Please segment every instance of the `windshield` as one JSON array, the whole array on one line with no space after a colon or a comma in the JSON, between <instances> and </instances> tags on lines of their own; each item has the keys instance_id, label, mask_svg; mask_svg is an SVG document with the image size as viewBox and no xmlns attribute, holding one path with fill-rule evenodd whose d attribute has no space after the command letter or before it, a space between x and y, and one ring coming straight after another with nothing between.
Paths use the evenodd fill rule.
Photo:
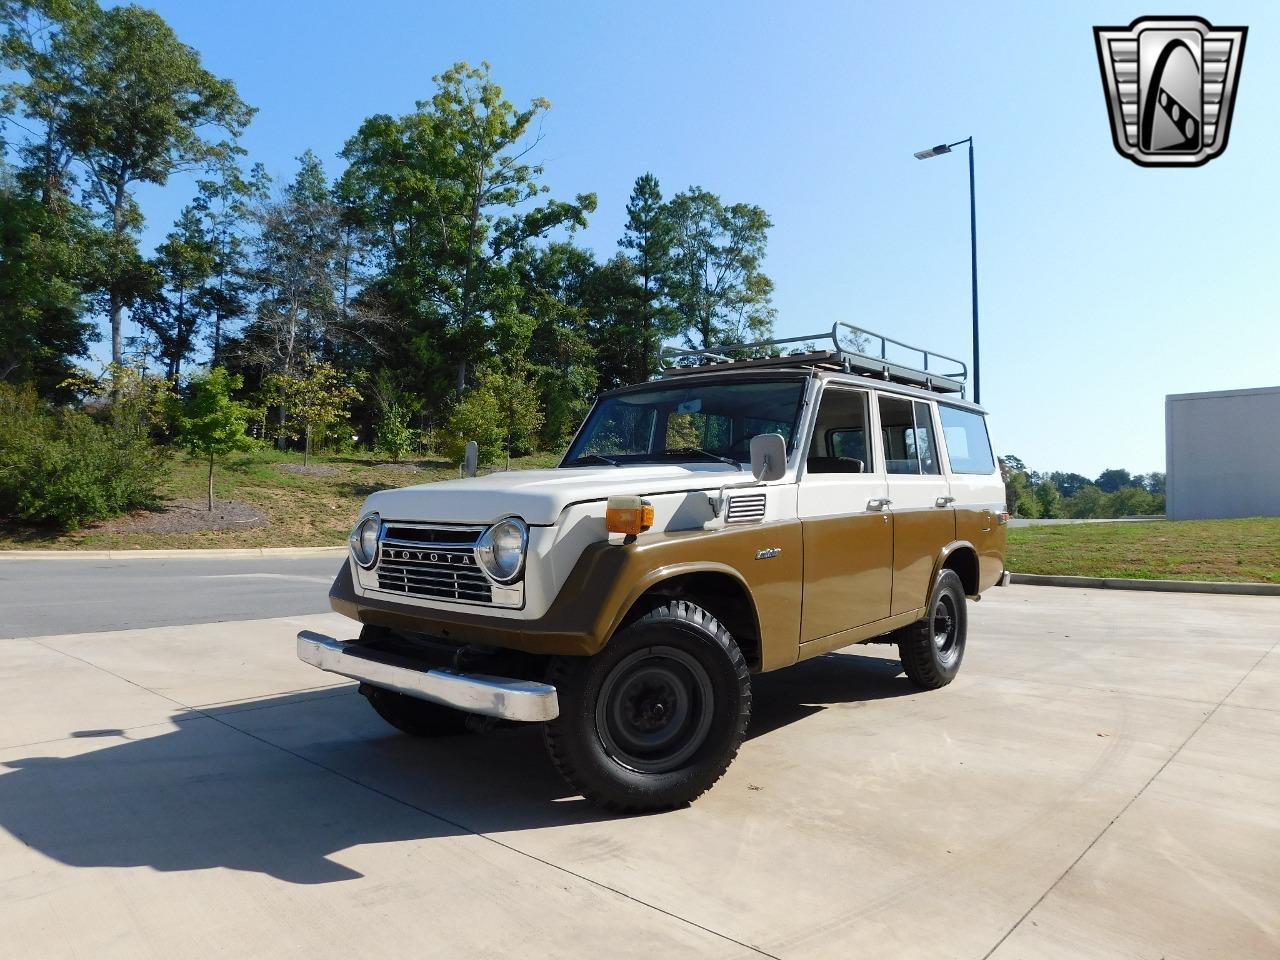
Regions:
<instances>
[{"instance_id":1,"label":"windshield","mask_svg":"<svg viewBox=\"0 0 1280 960\"><path fill-rule=\"evenodd\" d=\"M562 466L674 462L750 462L749 440L758 434L777 433L784 437L790 455L805 383L802 379L691 384L663 383L648 389L607 397L598 403L566 455Z\"/></svg>"}]
</instances>

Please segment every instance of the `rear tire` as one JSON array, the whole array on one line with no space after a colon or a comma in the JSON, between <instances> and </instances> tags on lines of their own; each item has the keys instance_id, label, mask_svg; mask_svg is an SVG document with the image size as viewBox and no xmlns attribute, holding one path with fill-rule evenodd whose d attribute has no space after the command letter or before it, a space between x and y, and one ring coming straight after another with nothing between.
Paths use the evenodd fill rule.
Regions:
<instances>
[{"instance_id":1,"label":"rear tire","mask_svg":"<svg viewBox=\"0 0 1280 960\"><path fill-rule=\"evenodd\" d=\"M741 652L729 632L703 609L686 601L670 601L641 617L616 634L601 652L591 657L563 657L553 660L548 678L557 688L561 714L544 726L544 738L553 763L569 784L594 803L619 812L639 812L669 809L689 803L710 788L724 774L745 736L751 705L750 674Z\"/></svg>"},{"instance_id":2,"label":"rear tire","mask_svg":"<svg viewBox=\"0 0 1280 960\"><path fill-rule=\"evenodd\" d=\"M967 632L967 610L964 590L960 577L952 570L944 568L936 579L928 602L926 618L904 629L899 640L900 658L907 677L919 688L928 690L940 688L950 683L958 673L964 654Z\"/></svg>"}]
</instances>

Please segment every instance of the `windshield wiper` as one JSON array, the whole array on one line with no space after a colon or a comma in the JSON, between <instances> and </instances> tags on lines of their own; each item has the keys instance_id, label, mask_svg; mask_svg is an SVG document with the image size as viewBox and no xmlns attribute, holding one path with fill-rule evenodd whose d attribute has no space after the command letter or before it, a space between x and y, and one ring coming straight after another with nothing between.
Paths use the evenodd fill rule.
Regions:
<instances>
[{"instance_id":1,"label":"windshield wiper","mask_svg":"<svg viewBox=\"0 0 1280 960\"><path fill-rule=\"evenodd\" d=\"M667 449L664 453L668 455L696 454L712 460L727 464L735 468L740 469L742 464L731 458L719 455L703 449L694 447L680 447Z\"/></svg>"},{"instance_id":2,"label":"windshield wiper","mask_svg":"<svg viewBox=\"0 0 1280 960\"><path fill-rule=\"evenodd\" d=\"M591 460L601 462L614 467L620 467L623 465L618 461L613 459L596 453L587 453L575 458L572 464L576 465L584 461Z\"/></svg>"}]
</instances>

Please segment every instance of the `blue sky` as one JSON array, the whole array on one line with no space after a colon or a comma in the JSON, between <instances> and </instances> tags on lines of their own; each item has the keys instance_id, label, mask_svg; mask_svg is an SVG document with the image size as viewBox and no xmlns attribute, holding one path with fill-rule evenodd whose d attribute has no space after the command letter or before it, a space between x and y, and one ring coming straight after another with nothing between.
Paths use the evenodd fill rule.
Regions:
<instances>
[{"instance_id":1,"label":"blue sky","mask_svg":"<svg viewBox=\"0 0 1280 960\"><path fill-rule=\"evenodd\" d=\"M1141 472L1164 468L1164 394L1280 384L1280 176L1280 131L1274 102L1280 94L1280 5L1201 3L1192 11L1216 24L1250 27L1229 149L1198 169L1142 169L1116 154L1111 142L1091 28L1179 10L1099 4L528 3L423 3L398 0L293 3L172 1L154 4L215 73L232 78L259 113L243 140L252 157L287 178L299 153L311 146L336 174L343 142L370 113L404 113L432 91L431 77L457 60L491 61L495 78L517 103L542 95L552 102L539 151L554 196L595 190L601 206L580 240L606 256L614 250L634 178L653 170L668 194L692 184L765 207L774 221L766 269L775 282L779 335L803 335L844 319L955 355L968 356L970 334L967 167L963 153L920 162L912 151L973 134L976 145L984 404L990 409L997 446L1036 467L1094 474L1114 465ZM160 238L188 196L184 184L142 192L150 245ZM1273 443L1280 425L1265 425Z\"/></svg>"}]
</instances>

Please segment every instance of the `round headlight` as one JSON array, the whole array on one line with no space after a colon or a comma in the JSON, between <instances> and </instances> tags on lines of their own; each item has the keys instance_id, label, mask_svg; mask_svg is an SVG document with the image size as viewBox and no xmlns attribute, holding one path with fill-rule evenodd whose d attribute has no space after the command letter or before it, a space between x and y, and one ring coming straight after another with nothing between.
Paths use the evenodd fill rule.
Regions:
<instances>
[{"instance_id":1,"label":"round headlight","mask_svg":"<svg viewBox=\"0 0 1280 960\"><path fill-rule=\"evenodd\" d=\"M377 559L378 541L381 523L379 515L375 513L363 519L352 532L350 539L351 549L358 563L364 567L372 567Z\"/></svg>"},{"instance_id":2,"label":"round headlight","mask_svg":"<svg viewBox=\"0 0 1280 960\"><path fill-rule=\"evenodd\" d=\"M518 518L507 518L491 526L483 533L476 546L476 557L483 570L494 580L500 583L510 583L517 579L522 571L528 537L526 525Z\"/></svg>"}]
</instances>

